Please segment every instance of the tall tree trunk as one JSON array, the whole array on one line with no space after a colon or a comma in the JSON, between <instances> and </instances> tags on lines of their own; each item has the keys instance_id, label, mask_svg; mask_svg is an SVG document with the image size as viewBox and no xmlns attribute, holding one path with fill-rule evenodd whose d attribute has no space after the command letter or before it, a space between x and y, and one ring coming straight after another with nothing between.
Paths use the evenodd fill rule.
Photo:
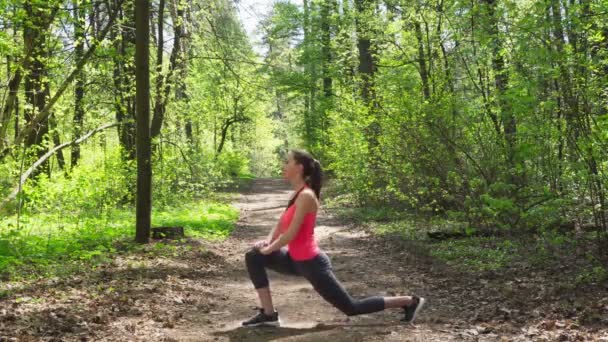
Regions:
<instances>
[{"instance_id":1,"label":"tall tree trunk","mask_svg":"<svg viewBox=\"0 0 608 342\"><path fill-rule=\"evenodd\" d=\"M430 98L429 75L427 67L427 59L425 55L424 46L424 42L421 27L420 21L416 18L414 21L415 34L418 46L418 57L419 71L421 78L423 95L425 100L429 100Z\"/></svg>"},{"instance_id":2,"label":"tall tree trunk","mask_svg":"<svg viewBox=\"0 0 608 342\"><path fill-rule=\"evenodd\" d=\"M548 79L545 83L546 92L548 93L547 98L551 97L555 99L556 107L555 114L555 118L550 118L555 120L558 134L557 151L557 162L558 160L556 175L552 185L553 189L559 193L562 191L562 185L561 178L563 171L563 166L566 161L564 159L565 154L564 153L566 143L566 138L567 134L563 127L563 120L565 115L566 109L563 103L563 99L561 95L561 87L559 79L548 76ZM551 56L556 56L551 62L551 69L559 69L560 62L556 61L562 57L552 50L554 49L563 51L563 39L559 42L555 43L548 47L551 51ZM552 11L552 4L548 2L544 13L546 22L554 24L554 19ZM556 40L556 36L555 29L551 29L548 33L547 41L552 42ZM552 93L556 95L551 95Z\"/></svg>"},{"instance_id":3,"label":"tall tree trunk","mask_svg":"<svg viewBox=\"0 0 608 342\"><path fill-rule=\"evenodd\" d=\"M153 139L160 134L165 109L164 88L164 83L169 81L165 76L163 72L164 40L164 22L165 0L159 0L158 10L157 39L156 77L156 96L151 126L151 138Z\"/></svg>"},{"instance_id":4,"label":"tall tree trunk","mask_svg":"<svg viewBox=\"0 0 608 342\"><path fill-rule=\"evenodd\" d=\"M136 101L137 123L137 163L138 167L137 180L136 237L136 241L140 243L146 243L149 241L151 220L151 190L152 182L151 159L150 118L149 40L149 0L139 0L136 2L135 13L136 50L135 55L136 77Z\"/></svg>"},{"instance_id":5,"label":"tall tree trunk","mask_svg":"<svg viewBox=\"0 0 608 342\"><path fill-rule=\"evenodd\" d=\"M73 134L74 139L81 136L83 129L84 107L83 107L85 76L83 71L81 69L76 76L74 94L74 101ZM85 39L84 24L86 19L84 5L84 0L73 0L74 12L74 28L75 50L74 52L75 60L80 60L84 55L84 47ZM71 150L71 161L70 165L72 168L76 166L80 157L80 145L74 145Z\"/></svg>"},{"instance_id":6,"label":"tall tree trunk","mask_svg":"<svg viewBox=\"0 0 608 342\"><path fill-rule=\"evenodd\" d=\"M379 145L378 138L380 135L380 125L378 116L377 103L375 88L375 75L377 68L375 57L375 48L372 43L372 39L375 29L369 23L376 12L373 0L355 0L356 14L356 18L355 23L356 27L358 56L359 62L358 69L358 73L361 80L360 93L363 101L369 111L369 115L372 117L371 122L365 129L366 139L368 143L369 156L369 161L372 172L379 172L379 162L378 158L380 155L377 150Z\"/></svg>"},{"instance_id":7,"label":"tall tree trunk","mask_svg":"<svg viewBox=\"0 0 608 342\"><path fill-rule=\"evenodd\" d=\"M9 99L11 99L11 94L13 97L12 104L14 108L15 117L14 122L14 139L16 140L19 135L19 123L20 119L19 112L20 114L19 107L19 98L18 94L19 88L22 78L22 69L18 67L14 74L19 74L18 80L15 80L15 84L9 84ZM13 36L17 39L17 27L15 24L13 27ZM15 11L15 8L12 10Z\"/></svg>"},{"instance_id":8,"label":"tall tree trunk","mask_svg":"<svg viewBox=\"0 0 608 342\"><path fill-rule=\"evenodd\" d=\"M332 19L332 13L336 8L335 0L324 0L321 6L321 32L322 54L323 104L323 113L321 113L320 122L320 142L322 146L327 146L328 142L327 134L329 129L328 124L328 111L333 108L333 81L331 71L332 58L331 41L332 27L331 23ZM319 159L323 159L321 155Z\"/></svg>"},{"instance_id":9,"label":"tall tree trunk","mask_svg":"<svg viewBox=\"0 0 608 342\"><path fill-rule=\"evenodd\" d=\"M594 116L604 116L608 114L608 63L605 63L608 59L608 26L604 23L600 29L594 19L597 15L592 8L589 0L580 0L582 18L576 18L579 23L580 27L591 28L591 32L595 32L601 39L594 39L591 44L585 30L581 30L580 39L570 38L576 41L580 41L579 47L574 49L575 53L580 51L582 57L578 60L591 56L591 65L597 66L593 72L588 68L586 63L579 63L576 79L583 83L579 88L579 96L583 98L583 109L579 111L585 118L577 120L583 128L586 137L592 136L593 130L598 128ZM605 162L606 150L602 148L602 144L587 144L585 151L587 155L586 158L589 170L592 176L590 187L591 193L594 194L593 213L597 225L602 228L602 234L597 234L600 239L598 246L605 254L605 241L608 236L608 204L606 193L605 173L601 169L602 158ZM595 109L588 99L591 96L597 96ZM593 78L595 87L589 87L588 82Z\"/></svg>"},{"instance_id":10,"label":"tall tree trunk","mask_svg":"<svg viewBox=\"0 0 608 342\"><path fill-rule=\"evenodd\" d=\"M97 30L96 19L96 15L99 10L99 2L97 1L92 1L91 8L90 8L88 20L89 20L90 33L89 33L91 37L96 37Z\"/></svg>"},{"instance_id":11,"label":"tall tree trunk","mask_svg":"<svg viewBox=\"0 0 608 342\"><path fill-rule=\"evenodd\" d=\"M452 98L456 98L454 80L452 76L452 72L446 47L442 37L443 31L442 25L444 16L444 1L441 0L437 7L437 12L438 20L436 32L436 39L441 51L441 56L443 63L444 73L446 82L445 89L451 96ZM457 126L456 123L456 118L458 114L458 107L453 99L450 102L450 107L452 115L452 120L450 134L451 139L455 138Z\"/></svg>"},{"instance_id":12,"label":"tall tree trunk","mask_svg":"<svg viewBox=\"0 0 608 342\"><path fill-rule=\"evenodd\" d=\"M183 37L182 46L183 54L180 63L180 76L178 79L178 83L176 87L176 100L182 100L188 103L190 100L187 90L186 81L188 68L187 66L190 48L190 38L192 34L192 8L187 6L184 16L184 22L190 25L183 24L182 29ZM194 145L193 126L192 119L188 117L185 124L185 131L187 139L189 143L191 149Z\"/></svg>"},{"instance_id":13,"label":"tall tree trunk","mask_svg":"<svg viewBox=\"0 0 608 342\"><path fill-rule=\"evenodd\" d=\"M42 111L45 107L47 99L44 83L44 79L46 75L45 57L47 56L46 45L46 32L52 20L48 16L37 4L30 1L25 1L24 6L27 15L30 20L24 23L24 42L26 54L30 56L25 66L25 97L27 104L24 114L27 125L35 125L25 139L26 148L34 146L39 146L37 152L38 159L46 153L46 148L41 146L48 131L48 118L36 123L32 122L37 114ZM44 164L38 171L48 171L48 164Z\"/></svg>"},{"instance_id":14,"label":"tall tree trunk","mask_svg":"<svg viewBox=\"0 0 608 342\"><path fill-rule=\"evenodd\" d=\"M20 65L20 63L17 59L13 59L14 56L7 54L6 58L7 66L7 72L6 74L9 79L8 84L8 95L0 113L0 151L3 151L8 145L7 134L11 119L11 117L14 113L14 134L15 140L19 133L19 88L23 79L23 70L24 66ZM17 23L15 19L13 19L12 23L13 33L13 39L17 45L18 36ZM13 17L16 10L17 5L14 5L13 10ZM29 59L28 55L25 56Z\"/></svg>"},{"instance_id":15,"label":"tall tree trunk","mask_svg":"<svg viewBox=\"0 0 608 342\"><path fill-rule=\"evenodd\" d=\"M576 101L573 94L570 71L568 69L565 61L568 57L564 50L566 44L561 14L562 8L559 0L551 0L551 8L554 40L552 40L556 50L555 56L560 75L560 90L559 95L563 100L565 118L569 125L568 129L572 128L574 117L578 113ZM573 134L578 135L578 133L575 129Z\"/></svg>"},{"instance_id":16,"label":"tall tree trunk","mask_svg":"<svg viewBox=\"0 0 608 342\"><path fill-rule=\"evenodd\" d=\"M134 71L132 65L133 56L129 47L135 46L135 36L129 27L134 27L134 18L133 3L127 2L119 10L119 14L118 18L121 25L117 25L117 31L113 31L113 39L117 52L113 57L114 70L113 68L114 81L116 121L119 123L118 129L119 141L124 153L123 156L129 160L134 160L136 156L135 141L135 100L132 87ZM120 0L114 0L113 7L121 6Z\"/></svg>"},{"instance_id":17,"label":"tall tree trunk","mask_svg":"<svg viewBox=\"0 0 608 342\"><path fill-rule=\"evenodd\" d=\"M323 94L326 100L330 100L333 93L332 84L333 83L330 71L330 67L332 62L331 45L331 28L330 24L331 16L331 0L327 0L322 4L321 13L321 23L322 45L323 65L322 69L323 79Z\"/></svg>"},{"instance_id":18,"label":"tall tree trunk","mask_svg":"<svg viewBox=\"0 0 608 342\"><path fill-rule=\"evenodd\" d=\"M187 87L186 83L187 71L186 58L182 58L180 62L181 65L178 67L179 71L179 75L176 79L176 86L175 97L176 101L185 101L187 104L190 100L187 92ZM194 142L192 122L191 118L187 117L185 121L185 132L187 140L190 146L192 146ZM183 50L186 50L185 46Z\"/></svg>"},{"instance_id":19,"label":"tall tree trunk","mask_svg":"<svg viewBox=\"0 0 608 342\"><path fill-rule=\"evenodd\" d=\"M163 124L166 105L167 104L171 89L171 84L174 73L180 73L177 70L179 65L184 65L181 63L182 55L182 39L184 35L184 9L182 4L177 0L177 3L173 2L170 3L170 7L174 31L173 34L173 46L169 62L169 69L166 76L162 76L161 79L160 87L157 94L157 99L155 103L154 112L151 125L151 137L153 139L159 135ZM161 28L159 24L159 29Z\"/></svg>"},{"instance_id":20,"label":"tall tree trunk","mask_svg":"<svg viewBox=\"0 0 608 342\"><path fill-rule=\"evenodd\" d=\"M309 77L310 81L307 85L306 92L304 96L304 140L306 145L311 146L313 145L314 135L314 111L313 107L314 103L313 93L314 83L313 85L314 73L314 62L312 61L311 50L312 34L311 30L312 26L312 20L311 13L312 1L308 0L303 0L303 31L304 35L303 40L304 70L305 75Z\"/></svg>"},{"instance_id":21,"label":"tall tree trunk","mask_svg":"<svg viewBox=\"0 0 608 342\"><path fill-rule=\"evenodd\" d=\"M488 73L484 63L479 62L482 58L478 55L477 48L478 41L476 42L474 33L477 31L477 16L471 15L470 18L470 22L472 57L476 65L476 74L469 73L472 83L478 85L476 88L482 97L485 112L492 122L493 126L499 145L503 143L503 134L500 122L492 106L490 92L486 74ZM476 83L475 77L477 77L477 81ZM463 61L467 62L464 58Z\"/></svg>"},{"instance_id":22,"label":"tall tree trunk","mask_svg":"<svg viewBox=\"0 0 608 342\"><path fill-rule=\"evenodd\" d=\"M18 92L22 77L22 73L20 68L18 65L8 84L8 96L3 108L2 109L0 120L0 152L5 148L7 141L7 134L12 114L15 113L15 135L18 134ZM10 56L7 56L7 75L11 75L12 72L11 67L11 61Z\"/></svg>"},{"instance_id":23,"label":"tall tree trunk","mask_svg":"<svg viewBox=\"0 0 608 342\"><path fill-rule=\"evenodd\" d=\"M377 69L375 59L373 55L373 49L371 41L371 37L372 33L370 27L366 23L369 19L370 11L373 11L373 4L371 0L355 0L355 4L357 11L356 23L357 29L357 46L359 53L359 65L358 70L362 80L361 95L365 103L369 106L375 100L374 79L375 73Z\"/></svg>"},{"instance_id":24,"label":"tall tree trunk","mask_svg":"<svg viewBox=\"0 0 608 342\"><path fill-rule=\"evenodd\" d=\"M496 0L482 0L486 5L488 25L488 32L491 38L492 63L492 67L494 75L494 84L496 89L503 127L504 134L507 145L507 160L510 167L514 168L514 159L516 140L517 129L516 120L510 103L506 96L509 80L509 75L505 63L503 55L503 44L498 25L499 20L497 12L497 7Z\"/></svg>"},{"instance_id":25,"label":"tall tree trunk","mask_svg":"<svg viewBox=\"0 0 608 342\"><path fill-rule=\"evenodd\" d=\"M49 127L50 129L54 147L60 146L62 144L61 141L60 137L59 132L57 129L57 125L56 120L54 114L49 115ZM62 150L58 150L56 153L56 158L60 169L65 170L66 163L65 160Z\"/></svg>"}]
</instances>

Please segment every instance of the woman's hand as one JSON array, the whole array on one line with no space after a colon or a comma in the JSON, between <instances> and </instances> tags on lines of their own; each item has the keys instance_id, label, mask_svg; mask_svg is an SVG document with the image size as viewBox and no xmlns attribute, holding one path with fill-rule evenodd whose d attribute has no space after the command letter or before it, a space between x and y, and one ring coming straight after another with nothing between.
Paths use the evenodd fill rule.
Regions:
<instances>
[{"instance_id":1,"label":"woman's hand","mask_svg":"<svg viewBox=\"0 0 608 342\"><path fill-rule=\"evenodd\" d=\"M272 253L272 252L269 247L270 246L265 246L261 248L260 247L259 252L264 255L268 255Z\"/></svg>"},{"instance_id":2,"label":"woman's hand","mask_svg":"<svg viewBox=\"0 0 608 342\"><path fill-rule=\"evenodd\" d=\"M269 243L267 240L258 240L260 241L256 241L253 246L254 249L260 250L264 247L270 244Z\"/></svg>"}]
</instances>

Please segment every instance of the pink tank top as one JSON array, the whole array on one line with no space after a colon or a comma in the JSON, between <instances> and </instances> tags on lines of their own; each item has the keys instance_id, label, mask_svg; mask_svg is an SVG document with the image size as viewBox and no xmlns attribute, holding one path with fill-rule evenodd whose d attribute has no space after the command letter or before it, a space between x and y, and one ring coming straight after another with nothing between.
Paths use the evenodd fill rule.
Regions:
<instances>
[{"instance_id":1,"label":"pink tank top","mask_svg":"<svg viewBox=\"0 0 608 342\"><path fill-rule=\"evenodd\" d=\"M319 254L319 249L314 236L314 231L316 220L316 212L306 213L298 232L293 240L289 242L287 247L290 255L293 260L300 261L308 260L313 258ZM284 211L280 219L279 233L284 233L287 231L290 224L293 219L295 213L296 205L294 204Z\"/></svg>"}]
</instances>

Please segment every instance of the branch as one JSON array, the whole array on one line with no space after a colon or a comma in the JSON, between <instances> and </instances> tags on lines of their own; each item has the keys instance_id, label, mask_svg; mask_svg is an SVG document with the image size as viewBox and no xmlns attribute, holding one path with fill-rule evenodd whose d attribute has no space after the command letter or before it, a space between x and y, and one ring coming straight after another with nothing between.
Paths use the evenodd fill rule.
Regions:
<instances>
[{"instance_id":1,"label":"branch","mask_svg":"<svg viewBox=\"0 0 608 342\"><path fill-rule=\"evenodd\" d=\"M4 199L2 203L0 203L0 209L1 209L18 195L23 185L28 178L35 170L38 167L54 154L59 151L69 146L77 145L81 143L89 138L96 133L103 130L119 125L119 123L108 123L93 130L89 132L85 135L75 140L61 144L56 146L50 150L39 159L27 170L22 174L19 183L13 190L9 196Z\"/></svg>"},{"instance_id":2,"label":"branch","mask_svg":"<svg viewBox=\"0 0 608 342\"><path fill-rule=\"evenodd\" d=\"M108 23L100 35L99 39L95 41L86 53L77 64L68 77L64 81L57 91L37 116L30 122L26 128L21 131L14 141L14 145L20 144L26 136L27 136L42 122L49 116L51 109L72 82L76 76L88 61L110 30L121 8L123 0L120 1L120 2L110 17ZM10 152L10 147L7 147L4 151L0 152L0 160Z\"/></svg>"},{"instance_id":3,"label":"branch","mask_svg":"<svg viewBox=\"0 0 608 342\"><path fill-rule=\"evenodd\" d=\"M189 168L191 173L191 177L193 180L194 176L194 170L192 165L186 156L186 155L182 149L179 145L171 141L167 140L161 140L162 143L167 143L177 148L178 150L181 154L184 161L185 161Z\"/></svg>"}]
</instances>

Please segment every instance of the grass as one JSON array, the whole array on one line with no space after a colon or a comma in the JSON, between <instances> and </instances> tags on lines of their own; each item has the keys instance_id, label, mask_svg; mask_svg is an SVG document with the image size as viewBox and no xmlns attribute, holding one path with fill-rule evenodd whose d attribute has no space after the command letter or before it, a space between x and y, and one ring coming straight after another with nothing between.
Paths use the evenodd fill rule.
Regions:
<instances>
[{"instance_id":1,"label":"grass","mask_svg":"<svg viewBox=\"0 0 608 342\"><path fill-rule=\"evenodd\" d=\"M49 276L68 272L74 268L79 269L87 265L109 261L115 253L138 250L139 246L133 242L135 231L135 208L122 208L69 213L65 212L52 212L21 216L18 229L16 215L0 219L0 277L10 280L40 276ZM238 217L238 210L225 202L225 198L220 201L216 200L193 200L176 206L153 210L152 217L152 226L183 226L186 236L216 240L224 239L230 234Z\"/></svg>"},{"instance_id":2,"label":"grass","mask_svg":"<svg viewBox=\"0 0 608 342\"><path fill-rule=\"evenodd\" d=\"M509 263L513 261L513 257L521 250L520 246L516 243L510 240L484 237L472 237L464 239L451 239L432 244L430 251L430 255L444 261L451 266L462 271L471 270L479 271L498 270L505 268Z\"/></svg>"},{"instance_id":3,"label":"grass","mask_svg":"<svg viewBox=\"0 0 608 342\"><path fill-rule=\"evenodd\" d=\"M433 231L473 230L464 223L446 219L441 217L423 217L404 210L387 207L356 207L335 201L328 201L332 212L343 219L365 227L374 234L389 239L403 239L422 247L430 256L443 262L455 269L464 272L500 271L522 263L538 269L552 269L561 264L573 265L564 276L565 280L575 284L598 283L608 281L608 269L599 259L589 256L589 252L581 254L582 247L595 245L592 237L577 237L557 231L543 230L534 235L485 237L473 236L461 238L450 238L439 241L431 240L427 233Z\"/></svg>"},{"instance_id":4,"label":"grass","mask_svg":"<svg viewBox=\"0 0 608 342\"><path fill-rule=\"evenodd\" d=\"M154 226L184 226L186 236L199 237L213 240L226 238L234 228L234 224L238 218L238 212L234 207L223 204L207 204L198 202L192 206L171 208L167 208L161 211L153 213L152 222Z\"/></svg>"},{"instance_id":5,"label":"grass","mask_svg":"<svg viewBox=\"0 0 608 342\"><path fill-rule=\"evenodd\" d=\"M461 239L449 239L441 241L435 241L429 240L427 233L431 231L444 230L451 230L461 227L459 223L436 218L431 220L418 218L413 215L408 216L402 213L400 217L390 220L384 218L380 221L375 221L367 216L366 224L374 234L390 238L396 237L413 242L425 244L431 256L440 259L452 267L465 271L472 269L478 271L497 270L502 268L512 261L513 254L519 250L517 243L507 239L482 237L472 237ZM373 209L371 218L376 216L381 211ZM359 216L365 215L370 210L362 210Z\"/></svg>"}]
</instances>

